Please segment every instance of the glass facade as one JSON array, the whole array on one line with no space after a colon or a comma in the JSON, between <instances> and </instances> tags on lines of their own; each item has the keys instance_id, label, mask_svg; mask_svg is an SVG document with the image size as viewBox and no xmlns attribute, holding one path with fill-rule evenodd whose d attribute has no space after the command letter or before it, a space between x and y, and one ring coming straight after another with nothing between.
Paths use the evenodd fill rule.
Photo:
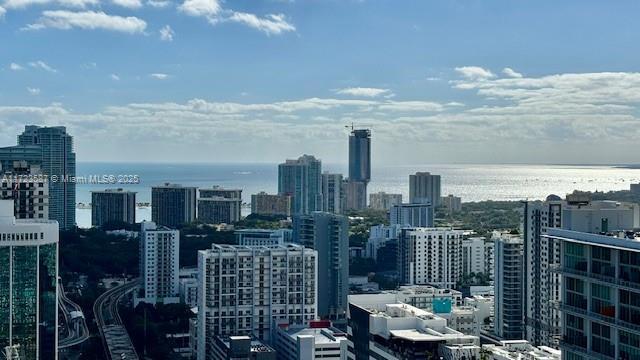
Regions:
<instances>
[{"instance_id":1,"label":"glass facade","mask_svg":"<svg viewBox=\"0 0 640 360\"><path fill-rule=\"evenodd\" d=\"M0 266L0 348L11 345L19 345L20 358L24 360L47 359L55 359L57 350L56 346L57 276L57 244L52 244L17 246L0 246L0 263L7 266Z\"/></svg>"}]
</instances>

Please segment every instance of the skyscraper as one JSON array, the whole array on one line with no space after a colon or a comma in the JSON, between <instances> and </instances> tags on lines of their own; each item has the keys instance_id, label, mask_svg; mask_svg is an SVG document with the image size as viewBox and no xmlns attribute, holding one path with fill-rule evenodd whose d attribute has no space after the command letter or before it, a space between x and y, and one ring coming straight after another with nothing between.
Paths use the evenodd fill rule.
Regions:
<instances>
[{"instance_id":1,"label":"skyscraper","mask_svg":"<svg viewBox=\"0 0 640 360\"><path fill-rule=\"evenodd\" d=\"M410 203L423 203L427 202L431 203L434 207L438 207L441 203L441 180L440 175L433 175L428 172L418 172L409 176L410 189L409 200Z\"/></svg>"},{"instance_id":2,"label":"skyscraper","mask_svg":"<svg viewBox=\"0 0 640 360\"><path fill-rule=\"evenodd\" d=\"M57 359L58 334L57 330L58 312L57 292L58 266L58 225L56 221L40 220L15 220L12 200L0 200L0 351L9 346L16 346L21 360Z\"/></svg>"},{"instance_id":3,"label":"skyscraper","mask_svg":"<svg viewBox=\"0 0 640 360\"><path fill-rule=\"evenodd\" d=\"M495 305L494 326L496 335L505 340L517 340L524 338L524 316L522 299L523 295L523 240L517 236L506 234L499 234L495 240L495 276L494 283Z\"/></svg>"},{"instance_id":4,"label":"skyscraper","mask_svg":"<svg viewBox=\"0 0 640 360\"><path fill-rule=\"evenodd\" d=\"M18 135L18 147L4 148L1 152L3 167L11 160L24 160L31 164L41 165L42 171L49 176L49 219L58 221L60 228L67 229L75 226L75 205L76 194L75 190L76 158L73 149L73 137L66 133L66 128L62 126L50 127L43 127L28 125L22 134ZM40 156L36 156L39 150Z\"/></svg>"},{"instance_id":5,"label":"skyscraper","mask_svg":"<svg viewBox=\"0 0 640 360\"><path fill-rule=\"evenodd\" d=\"M368 129L352 129L349 139L349 175L346 188L346 209L360 210L366 208L367 204L367 186L371 178L371 131Z\"/></svg>"},{"instance_id":6,"label":"skyscraper","mask_svg":"<svg viewBox=\"0 0 640 360\"><path fill-rule=\"evenodd\" d=\"M167 228L162 226L158 227L155 223L145 221L141 223L140 242L140 276L143 282L143 293L139 297L141 301L154 304L159 303L174 303L179 302L179 253L180 235L179 231Z\"/></svg>"},{"instance_id":7,"label":"skyscraper","mask_svg":"<svg viewBox=\"0 0 640 360\"><path fill-rule=\"evenodd\" d=\"M120 189L108 189L101 191L92 191L92 200L91 204L92 212L92 226L102 226L109 223L114 223L118 222L122 223L135 224L136 196L136 192L127 191Z\"/></svg>"},{"instance_id":8,"label":"skyscraper","mask_svg":"<svg viewBox=\"0 0 640 360\"><path fill-rule=\"evenodd\" d=\"M295 216L293 220L293 241L316 250L318 254L318 291L320 295L318 299L318 314L321 318L335 320L344 322L346 318L348 287L349 261L349 223L346 217L339 215L321 212L315 212L311 214Z\"/></svg>"},{"instance_id":9,"label":"skyscraper","mask_svg":"<svg viewBox=\"0 0 640 360\"><path fill-rule=\"evenodd\" d=\"M152 187L152 221L159 225L175 228L179 226L193 222L196 218L196 187L184 187L178 184L165 183L163 186L158 186Z\"/></svg>"},{"instance_id":10,"label":"skyscraper","mask_svg":"<svg viewBox=\"0 0 640 360\"><path fill-rule=\"evenodd\" d=\"M349 137L349 181L358 181L368 183L371 178L371 131L368 129L353 129Z\"/></svg>"},{"instance_id":11,"label":"skyscraper","mask_svg":"<svg viewBox=\"0 0 640 360\"><path fill-rule=\"evenodd\" d=\"M322 207L322 211L338 214L341 214L343 210L342 206L344 202L343 184L343 178L342 174L334 174L326 172L322 174L322 192L323 198Z\"/></svg>"},{"instance_id":12,"label":"skyscraper","mask_svg":"<svg viewBox=\"0 0 640 360\"><path fill-rule=\"evenodd\" d=\"M320 211L322 208L322 183L321 174L322 170L321 161L310 155L304 155L296 160L287 159L285 163L279 164L278 171L278 194L289 195L293 196L293 214L308 214L314 211Z\"/></svg>"}]
</instances>

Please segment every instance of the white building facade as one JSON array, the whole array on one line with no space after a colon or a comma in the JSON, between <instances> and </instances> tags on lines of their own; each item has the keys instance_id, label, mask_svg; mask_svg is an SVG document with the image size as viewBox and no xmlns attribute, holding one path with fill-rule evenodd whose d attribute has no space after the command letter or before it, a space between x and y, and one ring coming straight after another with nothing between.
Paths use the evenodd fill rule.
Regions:
<instances>
[{"instance_id":1,"label":"white building facade","mask_svg":"<svg viewBox=\"0 0 640 360\"><path fill-rule=\"evenodd\" d=\"M212 339L216 336L253 335L267 342L272 341L273 327L282 324L295 324L308 325L309 321L316 319L317 311L317 272L318 256L316 251L292 244L284 246L252 247L214 244L210 250L198 251L198 343L197 347L199 360L211 359Z\"/></svg>"},{"instance_id":2,"label":"white building facade","mask_svg":"<svg viewBox=\"0 0 640 360\"><path fill-rule=\"evenodd\" d=\"M451 289L455 287L457 282L462 276L463 263L462 244L465 231L446 228L403 228L398 241L398 262L400 279L403 284L428 285Z\"/></svg>"},{"instance_id":3,"label":"white building facade","mask_svg":"<svg viewBox=\"0 0 640 360\"><path fill-rule=\"evenodd\" d=\"M180 236L179 231L156 225L154 222L141 222L140 245L140 276L142 280L142 292L138 297L136 302L141 301L154 304L161 303L174 303L179 302L179 252Z\"/></svg>"}]
</instances>

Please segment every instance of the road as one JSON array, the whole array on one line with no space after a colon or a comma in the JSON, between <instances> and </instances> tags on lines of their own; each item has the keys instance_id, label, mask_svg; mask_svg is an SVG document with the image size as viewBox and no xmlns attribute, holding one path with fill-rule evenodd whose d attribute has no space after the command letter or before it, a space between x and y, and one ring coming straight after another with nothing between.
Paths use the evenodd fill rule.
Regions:
<instances>
[{"instance_id":1,"label":"road","mask_svg":"<svg viewBox=\"0 0 640 360\"><path fill-rule=\"evenodd\" d=\"M121 285L111 288L97 298L94 304L93 309L100 334L102 338L106 356L108 359L117 360L128 360L139 359L134 347L123 324L118 311L118 305L123 298L130 293L136 290L140 283L137 279Z\"/></svg>"},{"instance_id":2,"label":"road","mask_svg":"<svg viewBox=\"0 0 640 360\"><path fill-rule=\"evenodd\" d=\"M59 340L58 348L63 349L80 344L88 339L90 335L85 319L84 315L80 306L73 302L67 297L62 284L59 280L59 289L58 293L59 297L59 307L63 316L66 329L66 336Z\"/></svg>"}]
</instances>

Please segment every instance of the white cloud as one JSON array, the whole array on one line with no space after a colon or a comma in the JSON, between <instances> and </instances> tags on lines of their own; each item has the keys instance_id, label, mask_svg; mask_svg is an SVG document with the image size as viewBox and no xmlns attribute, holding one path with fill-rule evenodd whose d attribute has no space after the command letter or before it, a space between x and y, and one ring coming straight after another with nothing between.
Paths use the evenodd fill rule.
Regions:
<instances>
[{"instance_id":1,"label":"white cloud","mask_svg":"<svg viewBox=\"0 0 640 360\"><path fill-rule=\"evenodd\" d=\"M148 0L146 4L154 8L164 8L168 7L173 4L172 3L171 1L155 0Z\"/></svg>"},{"instance_id":2,"label":"white cloud","mask_svg":"<svg viewBox=\"0 0 640 360\"><path fill-rule=\"evenodd\" d=\"M3 18L6 12L6 9L4 7L0 6L0 18Z\"/></svg>"},{"instance_id":3,"label":"white cloud","mask_svg":"<svg viewBox=\"0 0 640 360\"><path fill-rule=\"evenodd\" d=\"M143 5L141 0L112 0L113 4L126 8L131 9L138 9L142 7Z\"/></svg>"},{"instance_id":4,"label":"white cloud","mask_svg":"<svg viewBox=\"0 0 640 360\"><path fill-rule=\"evenodd\" d=\"M161 80L165 80L165 79L169 78L169 75L164 73L153 73L149 74L149 76L155 79Z\"/></svg>"},{"instance_id":5,"label":"white cloud","mask_svg":"<svg viewBox=\"0 0 640 360\"><path fill-rule=\"evenodd\" d=\"M116 74L112 74L111 73L110 78L115 81L119 81L120 79L120 77Z\"/></svg>"},{"instance_id":6,"label":"white cloud","mask_svg":"<svg viewBox=\"0 0 640 360\"><path fill-rule=\"evenodd\" d=\"M295 31L296 29L294 25L288 22L283 14L268 14L262 17L255 14L243 12L239 12L223 8L220 0L186 0L177 8L182 12L188 15L198 17L204 17L213 25L225 22L235 22L258 30L268 35L278 35L287 32Z\"/></svg>"},{"instance_id":7,"label":"white cloud","mask_svg":"<svg viewBox=\"0 0 640 360\"><path fill-rule=\"evenodd\" d=\"M509 77L514 78L522 78L523 76L522 74L517 72L511 68L507 67L502 70L503 74Z\"/></svg>"},{"instance_id":8,"label":"white cloud","mask_svg":"<svg viewBox=\"0 0 640 360\"><path fill-rule=\"evenodd\" d=\"M234 12L228 19L230 21L240 23L263 32L268 35L278 35L287 32L294 31L296 30L295 26L288 22L283 14L269 14L262 18L250 13L238 12Z\"/></svg>"},{"instance_id":9,"label":"white cloud","mask_svg":"<svg viewBox=\"0 0 640 360\"><path fill-rule=\"evenodd\" d=\"M5 7L8 9L23 9L30 6L37 5L53 4L57 4L64 7L84 9L88 6L94 6L99 4L99 0L6 0L3 5Z\"/></svg>"},{"instance_id":10,"label":"white cloud","mask_svg":"<svg viewBox=\"0 0 640 360\"><path fill-rule=\"evenodd\" d=\"M351 88L346 88L335 90L337 94L354 96L365 97L376 97L384 95L390 95L392 94L389 89L376 88L364 87L353 87Z\"/></svg>"},{"instance_id":11,"label":"white cloud","mask_svg":"<svg viewBox=\"0 0 640 360\"><path fill-rule=\"evenodd\" d=\"M31 95L39 95L41 91L39 88L35 88L27 87L27 92Z\"/></svg>"},{"instance_id":12,"label":"white cloud","mask_svg":"<svg viewBox=\"0 0 640 360\"><path fill-rule=\"evenodd\" d=\"M55 11L44 11L41 17L33 24L27 25L26 30L38 30L46 28L53 28L67 30L75 28L92 30L99 29L133 34L136 33L143 33L147 25L145 21L136 17L125 17L105 14L104 12L85 11L83 12L75 12L60 10Z\"/></svg>"},{"instance_id":13,"label":"white cloud","mask_svg":"<svg viewBox=\"0 0 640 360\"><path fill-rule=\"evenodd\" d=\"M462 67L456 67L455 70L457 72L467 79L488 79L496 76L489 70L476 66L464 66Z\"/></svg>"},{"instance_id":14,"label":"white cloud","mask_svg":"<svg viewBox=\"0 0 640 360\"><path fill-rule=\"evenodd\" d=\"M38 61L29 62L28 65L33 68L44 70L48 72L55 73L59 71L54 68L50 66L42 60L38 60Z\"/></svg>"},{"instance_id":15,"label":"white cloud","mask_svg":"<svg viewBox=\"0 0 640 360\"><path fill-rule=\"evenodd\" d=\"M177 8L181 11L188 15L193 16L200 16L207 17L212 19L220 13L222 9L219 0L186 0Z\"/></svg>"},{"instance_id":16,"label":"white cloud","mask_svg":"<svg viewBox=\"0 0 640 360\"><path fill-rule=\"evenodd\" d=\"M159 30L160 35L160 39L164 41L169 41L169 42L173 41L173 37L175 33L172 28L168 25L165 25L164 27Z\"/></svg>"},{"instance_id":17,"label":"white cloud","mask_svg":"<svg viewBox=\"0 0 640 360\"><path fill-rule=\"evenodd\" d=\"M15 63L11 63L9 66L10 70L15 71L25 70L24 69L24 67L19 64Z\"/></svg>"}]
</instances>

